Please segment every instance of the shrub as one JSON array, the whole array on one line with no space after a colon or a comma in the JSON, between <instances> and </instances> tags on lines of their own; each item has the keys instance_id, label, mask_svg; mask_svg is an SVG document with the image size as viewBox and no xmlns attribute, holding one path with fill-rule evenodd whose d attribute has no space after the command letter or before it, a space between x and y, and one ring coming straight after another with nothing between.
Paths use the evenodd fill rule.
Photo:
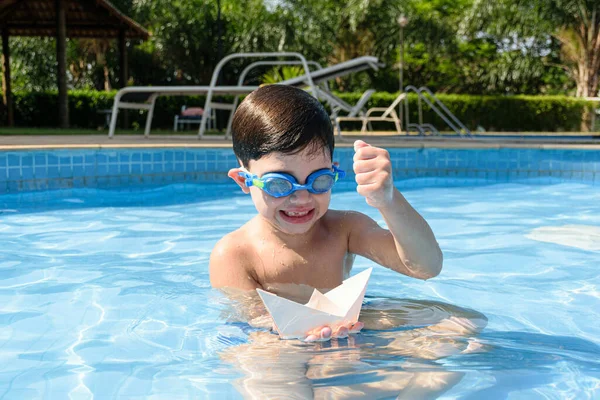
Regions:
<instances>
[{"instance_id":1,"label":"shrub","mask_svg":"<svg viewBox=\"0 0 600 400\"><path fill-rule=\"evenodd\" d=\"M529 131L579 131L583 112L586 107L593 107L595 103L581 99L563 96L484 96L439 94L435 96L471 131L481 127L488 131L522 132ZM423 123L431 123L440 130L449 130L448 125L423 101ZM388 107L396 97L398 93L375 93L368 103L368 107ZM409 94L409 122L418 122L418 103L416 94ZM361 93L339 93L339 97L352 104L357 102ZM390 123L388 130L393 129Z\"/></svg>"},{"instance_id":2,"label":"shrub","mask_svg":"<svg viewBox=\"0 0 600 400\"><path fill-rule=\"evenodd\" d=\"M438 94L438 98L471 130L481 127L488 131L579 131L584 108L595 106L592 102L565 96L483 96ZM15 122L17 126L46 127L58 127L57 92L15 92L14 97ZM69 92L70 125L74 127L95 129L104 126L105 115L98 111L111 108L116 91L109 92L78 90ZM182 105L204 107L205 96L162 96L157 99L152 128L172 128L174 115L179 113ZM397 93L380 92L373 94L367 107L387 107L395 100ZM449 130L448 126L423 102L423 122L430 123L440 130ZM146 111L128 110L129 127L144 129ZM417 97L412 93L409 97L409 114L410 122L418 122ZM339 93L339 97L352 104L356 103L362 93ZM219 110L217 116L218 124L221 129L227 125L228 112ZM233 102L233 96L220 96L214 100L229 103ZM392 124L377 125L376 129L393 130ZM5 120L2 109L2 121Z\"/></svg>"}]
</instances>

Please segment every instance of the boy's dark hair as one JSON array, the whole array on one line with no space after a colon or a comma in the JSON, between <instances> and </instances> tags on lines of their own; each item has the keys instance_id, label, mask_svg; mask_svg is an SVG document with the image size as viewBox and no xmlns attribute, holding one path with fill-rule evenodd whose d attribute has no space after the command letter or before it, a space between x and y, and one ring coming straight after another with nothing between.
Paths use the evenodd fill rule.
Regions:
<instances>
[{"instance_id":1,"label":"boy's dark hair","mask_svg":"<svg viewBox=\"0 0 600 400\"><path fill-rule=\"evenodd\" d=\"M324 148L328 149L331 157L333 157L334 141L332 124L326 111L319 101L303 90L285 85L269 85L260 88L249 94L240 105L234 115L232 126L233 149L235 154L241 162L243 167L247 167L250 160L258 160L263 156L273 152L279 152L287 154L294 154L303 150L309 146L316 151Z\"/></svg>"}]
</instances>

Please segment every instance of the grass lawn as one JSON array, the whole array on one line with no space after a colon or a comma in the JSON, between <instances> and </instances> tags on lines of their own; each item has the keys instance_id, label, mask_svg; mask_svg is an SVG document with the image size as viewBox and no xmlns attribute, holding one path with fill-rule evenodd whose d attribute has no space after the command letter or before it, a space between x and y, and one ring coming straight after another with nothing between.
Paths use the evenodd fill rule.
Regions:
<instances>
[{"instance_id":1,"label":"grass lawn","mask_svg":"<svg viewBox=\"0 0 600 400\"><path fill-rule=\"evenodd\" d=\"M0 136L15 136L20 135L24 136L61 135L108 135L108 129L84 129L76 128L62 129L56 128L0 127ZM594 132L472 132L476 136L484 137L490 135L535 137L536 136L599 136L600 132ZM153 129L150 133L151 136L156 135L160 136L173 135L185 135L194 136L198 133L197 129L180 130L176 132L168 129ZM116 129L115 136L126 135L143 135L143 130L132 130ZM366 135L393 136L398 134L394 131L377 131L373 132L367 132ZM205 133L209 136L224 136L224 131L209 130ZM361 135L360 131L349 131L343 130L344 136ZM454 132L441 131L441 136L455 136ZM411 136L416 136L415 132L411 132Z\"/></svg>"},{"instance_id":2,"label":"grass lawn","mask_svg":"<svg viewBox=\"0 0 600 400\"><path fill-rule=\"evenodd\" d=\"M0 127L0 136L19 135L108 135L108 130L87 129L71 128L67 129L49 128L7 127ZM198 131L196 129L180 131L175 132L171 130L151 130L150 135L197 135ZM143 130L129 130L117 129L114 135L143 135ZM206 135L223 135L223 132L215 131L207 131Z\"/></svg>"}]
</instances>

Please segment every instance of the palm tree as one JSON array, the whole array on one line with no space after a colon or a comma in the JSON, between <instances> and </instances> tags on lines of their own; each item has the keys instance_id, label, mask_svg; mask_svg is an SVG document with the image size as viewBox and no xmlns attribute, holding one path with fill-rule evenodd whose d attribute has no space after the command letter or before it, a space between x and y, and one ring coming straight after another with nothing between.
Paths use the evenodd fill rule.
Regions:
<instances>
[{"instance_id":1,"label":"palm tree","mask_svg":"<svg viewBox=\"0 0 600 400\"><path fill-rule=\"evenodd\" d=\"M466 31L496 35L514 43L516 38L522 44L527 42L529 46L539 48L547 47L550 40L554 39L560 44L561 52L560 65L576 83L576 97L593 97L598 94L600 79L600 2L595 0L477 0L474 3L465 25ZM589 130L589 120L591 115L588 110L584 116L581 130Z\"/></svg>"}]
</instances>

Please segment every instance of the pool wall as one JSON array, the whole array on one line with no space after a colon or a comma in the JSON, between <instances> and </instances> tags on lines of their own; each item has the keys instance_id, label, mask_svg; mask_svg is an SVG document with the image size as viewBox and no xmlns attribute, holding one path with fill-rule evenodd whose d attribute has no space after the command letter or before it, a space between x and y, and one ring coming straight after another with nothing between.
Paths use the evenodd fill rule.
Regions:
<instances>
[{"instance_id":1,"label":"pool wall","mask_svg":"<svg viewBox=\"0 0 600 400\"><path fill-rule=\"evenodd\" d=\"M196 149L180 148L138 149L124 148L116 149L51 150L27 151L0 151L0 194L70 188L130 188L142 186L156 186L174 183L220 183L229 182L225 172L238 165L231 149ZM559 180L578 181L594 184L600 184L600 151L580 149L575 150L553 149L484 149L390 148L394 179L399 180L421 177L445 178L450 177L468 180L475 178L493 181L521 181L547 183ZM334 158L349 173L351 178L353 150L349 148L337 148Z\"/></svg>"}]
</instances>

